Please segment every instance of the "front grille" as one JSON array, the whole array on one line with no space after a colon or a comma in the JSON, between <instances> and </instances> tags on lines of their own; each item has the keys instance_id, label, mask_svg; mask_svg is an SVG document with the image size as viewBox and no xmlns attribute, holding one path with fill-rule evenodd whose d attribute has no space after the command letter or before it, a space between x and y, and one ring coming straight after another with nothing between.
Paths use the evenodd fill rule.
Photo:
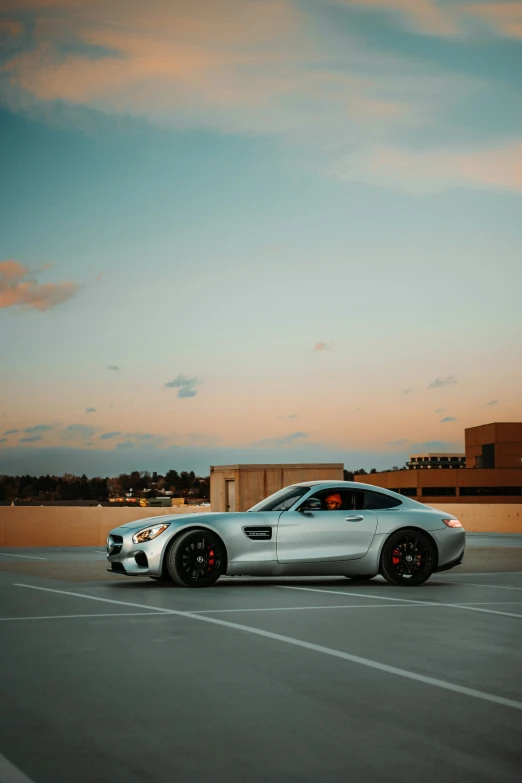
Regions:
<instances>
[{"instance_id":1,"label":"front grille","mask_svg":"<svg viewBox=\"0 0 522 783\"><path fill-rule=\"evenodd\" d=\"M123 537L119 535L115 534L113 535L109 535L107 541L107 552L109 556L115 555L121 552L123 543Z\"/></svg>"}]
</instances>

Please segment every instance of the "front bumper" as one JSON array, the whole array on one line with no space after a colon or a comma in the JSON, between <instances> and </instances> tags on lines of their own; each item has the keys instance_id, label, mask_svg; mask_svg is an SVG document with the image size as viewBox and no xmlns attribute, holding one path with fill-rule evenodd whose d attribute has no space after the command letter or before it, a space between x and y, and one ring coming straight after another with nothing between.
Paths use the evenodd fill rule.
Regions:
<instances>
[{"instance_id":1,"label":"front bumper","mask_svg":"<svg viewBox=\"0 0 522 783\"><path fill-rule=\"evenodd\" d=\"M160 540L161 535L149 542L135 544L132 540L135 530L130 531L122 528L117 528L109 533L106 544L107 558L109 568L106 570L116 573L129 576L161 576L163 553L166 543Z\"/></svg>"}]
</instances>

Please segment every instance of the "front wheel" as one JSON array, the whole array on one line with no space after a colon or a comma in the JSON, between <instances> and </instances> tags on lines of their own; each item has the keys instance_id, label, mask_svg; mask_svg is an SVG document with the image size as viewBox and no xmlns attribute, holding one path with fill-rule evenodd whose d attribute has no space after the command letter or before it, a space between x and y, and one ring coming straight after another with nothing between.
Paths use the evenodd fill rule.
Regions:
<instances>
[{"instance_id":1,"label":"front wheel","mask_svg":"<svg viewBox=\"0 0 522 783\"><path fill-rule=\"evenodd\" d=\"M166 555L166 571L173 581L179 585L189 587L208 587L214 584L224 572L226 556L223 545L217 537L208 530L201 529L188 531L173 541Z\"/></svg>"},{"instance_id":2,"label":"front wheel","mask_svg":"<svg viewBox=\"0 0 522 783\"><path fill-rule=\"evenodd\" d=\"M384 578L391 584L403 586L419 586L429 579L436 566L437 555L435 547L430 538L419 531L413 530L403 530L395 533L390 536L384 545L381 557L381 572Z\"/></svg>"}]
</instances>

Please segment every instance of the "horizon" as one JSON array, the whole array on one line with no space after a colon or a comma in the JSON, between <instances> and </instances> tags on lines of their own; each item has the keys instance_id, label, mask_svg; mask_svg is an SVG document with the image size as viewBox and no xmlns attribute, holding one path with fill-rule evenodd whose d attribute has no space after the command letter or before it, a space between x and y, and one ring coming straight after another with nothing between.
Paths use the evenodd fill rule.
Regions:
<instances>
[{"instance_id":1,"label":"horizon","mask_svg":"<svg viewBox=\"0 0 522 783\"><path fill-rule=\"evenodd\" d=\"M464 429L494 421L522 421L522 310L520 306L522 194L522 5L513 2L412 0L196 0L150 0L145 13L139 0L59 0L12 0L0 9L0 132L3 182L0 216L0 345L3 377L0 398L0 475L84 473L90 477L139 470L205 470L205 466L243 462L342 462L347 470L402 465L414 451L464 452Z\"/></svg>"}]
</instances>

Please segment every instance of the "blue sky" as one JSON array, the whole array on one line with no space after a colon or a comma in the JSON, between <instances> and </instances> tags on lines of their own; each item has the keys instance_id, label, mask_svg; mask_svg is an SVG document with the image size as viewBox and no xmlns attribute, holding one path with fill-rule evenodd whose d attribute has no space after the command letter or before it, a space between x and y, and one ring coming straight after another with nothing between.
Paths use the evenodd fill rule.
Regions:
<instances>
[{"instance_id":1,"label":"blue sky","mask_svg":"<svg viewBox=\"0 0 522 783\"><path fill-rule=\"evenodd\" d=\"M521 282L522 102L522 3L502 2L234 0L151 1L146 17L138 0L88 3L81 0L19 0L4 3L0 18L0 146L2 157L0 200L0 344L3 379L0 401L0 471L113 473L125 469L207 469L218 462L343 461L348 468L401 465L419 443L462 450L464 428L489 421L521 419Z\"/></svg>"}]
</instances>

